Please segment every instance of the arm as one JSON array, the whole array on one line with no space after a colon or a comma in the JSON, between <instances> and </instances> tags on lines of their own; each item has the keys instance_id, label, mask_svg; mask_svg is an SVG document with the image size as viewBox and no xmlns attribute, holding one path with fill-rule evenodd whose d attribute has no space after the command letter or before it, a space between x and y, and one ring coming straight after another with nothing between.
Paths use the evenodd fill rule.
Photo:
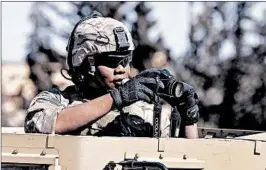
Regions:
<instances>
[{"instance_id":1,"label":"arm","mask_svg":"<svg viewBox=\"0 0 266 170\"><path fill-rule=\"evenodd\" d=\"M112 108L113 100L109 93L105 95L97 98L82 104L72 107L69 107L62 110L58 115L56 122L55 129L55 133L64 133L72 131L77 129L101 117L108 113L111 109Z\"/></svg>"},{"instance_id":2,"label":"arm","mask_svg":"<svg viewBox=\"0 0 266 170\"><path fill-rule=\"evenodd\" d=\"M24 128L26 133L65 133L73 131L78 129L100 118L109 112L114 105L118 108L122 108L131 104L137 101L142 100L150 103L154 97L155 85L159 82L152 78L136 77L133 78L117 89L110 90L110 93L94 99L90 101L76 106L70 107L62 104L61 97L60 93L56 92L49 92L45 91L36 96L31 103L29 108L27 111L27 115L25 119L25 124Z\"/></svg>"},{"instance_id":3,"label":"arm","mask_svg":"<svg viewBox=\"0 0 266 170\"><path fill-rule=\"evenodd\" d=\"M119 109L123 108L123 107L138 101L143 100L151 103L151 99L154 96L153 89L150 89L146 86L150 86L150 84L154 84L161 83L152 78L144 78L141 77L130 80L122 86L117 89L110 90L110 93L92 100L88 102L72 107L67 108L62 110L58 116L56 123L55 132L58 133L63 133L77 129L103 116L108 113L111 109L113 105Z\"/></svg>"},{"instance_id":4,"label":"arm","mask_svg":"<svg viewBox=\"0 0 266 170\"><path fill-rule=\"evenodd\" d=\"M80 104L76 106L71 107L67 107L67 104L63 104L61 97L61 94L57 92L52 90L53 91L44 91L37 95L32 101L27 111L27 115L25 119L24 129L26 133L47 133L45 134L54 133L60 133L58 134L70 132L84 126L93 121L103 116L110 111L112 106L113 100L109 94L102 96L88 102Z\"/></svg>"},{"instance_id":5,"label":"arm","mask_svg":"<svg viewBox=\"0 0 266 170\"><path fill-rule=\"evenodd\" d=\"M185 132L185 137L189 139L194 139L199 137L198 134L197 124L195 122L193 125L189 125L185 126L185 130L184 128Z\"/></svg>"}]
</instances>

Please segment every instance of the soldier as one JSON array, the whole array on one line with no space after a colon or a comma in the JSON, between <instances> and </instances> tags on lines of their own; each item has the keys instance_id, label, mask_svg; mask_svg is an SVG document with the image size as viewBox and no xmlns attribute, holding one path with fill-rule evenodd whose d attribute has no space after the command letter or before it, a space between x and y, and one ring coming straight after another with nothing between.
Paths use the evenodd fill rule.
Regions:
<instances>
[{"instance_id":1,"label":"soldier","mask_svg":"<svg viewBox=\"0 0 266 170\"><path fill-rule=\"evenodd\" d=\"M90 16L79 21L74 28L71 34L67 48L68 54L67 59L67 63L69 67L68 73L71 77L72 82L76 85L67 87L63 92L56 88L49 91L44 91L37 95L32 101L27 111L27 115L25 119L25 132L32 133L53 133L60 134L110 136L152 136L152 130L154 106L153 103L158 96L164 97L170 102L175 103L183 103L176 100L168 100L170 91L169 82L173 81L172 77L161 74L161 70L151 69L142 72L129 80L130 69L130 65L134 48L131 35L125 25L118 21L111 18L102 17L99 13L95 13ZM189 138L197 138L198 105L195 101L193 105L182 105L184 112L190 111L182 116L185 136ZM163 109L161 115L160 137L165 137L169 136L170 118L170 112ZM184 93L185 102L189 101L192 97ZM192 106L197 109L191 111Z\"/></svg>"}]
</instances>

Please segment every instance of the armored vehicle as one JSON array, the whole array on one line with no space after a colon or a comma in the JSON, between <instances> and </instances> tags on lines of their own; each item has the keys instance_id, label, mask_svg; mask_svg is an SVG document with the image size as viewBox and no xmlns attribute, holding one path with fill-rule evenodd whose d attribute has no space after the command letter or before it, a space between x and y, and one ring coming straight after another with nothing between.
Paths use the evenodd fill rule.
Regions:
<instances>
[{"instance_id":1,"label":"armored vehicle","mask_svg":"<svg viewBox=\"0 0 266 170\"><path fill-rule=\"evenodd\" d=\"M208 170L266 170L266 132L242 130L198 128L200 139L168 138L147 138L125 137L105 137L83 136L76 136L48 134L25 134L23 128L2 127L2 159L1 164L2 169L16 169L67 170L102 170L125 169L123 170L156 169L160 170L171 169L178 170L182 169L191 170L197 170L201 169Z\"/></svg>"}]
</instances>

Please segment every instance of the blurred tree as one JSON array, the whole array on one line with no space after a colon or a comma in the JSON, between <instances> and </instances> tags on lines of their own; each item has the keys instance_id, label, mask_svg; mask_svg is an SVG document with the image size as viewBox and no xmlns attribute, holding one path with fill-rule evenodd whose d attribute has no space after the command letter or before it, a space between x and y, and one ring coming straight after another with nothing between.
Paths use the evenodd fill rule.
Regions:
<instances>
[{"instance_id":1,"label":"blurred tree","mask_svg":"<svg viewBox=\"0 0 266 170\"><path fill-rule=\"evenodd\" d=\"M265 6L265 2L190 2L191 25L189 38L190 38L191 47L185 58L182 61L182 67L177 67L178 76L194 85L201 99L202 114L204 121L222 128L238 128L249 129L266 130L266 75L266 60L265 56L266 52L266 36L265 31L266 25L266 21L265 17L259 19L253 16L252 11L257 10L257 6ZM260 10L264 16L266 11Z\"/></svg>"},{"instance_id":2,"label":"blurred tree","mask_svg":"<svg viewBox=\"0 0 266 170\"><path fill-rule=\"evenodd\" d=\"M191 27L189 36L191 45L186 56L175 61L176 65L175 69L177 78L187 81L195 87L201 99L202 116L205 123L209 123L213 126L217 126L225 128L266 129L266 84L265 67L266 61L265 57L266 53L266 17L259 19L251 12L255 10L259 13L258 6L265 6L265 2L190 2ZM168 59L170 55L169 50L165 47L161 35L154 43L150 40L148 31L157 23L149 17L152 10L145 2L94 2L37 2L33 4L31 17L34 27L29 39L27 61L30 67L30 77L36 85L38 92L49 89L53 86L51 76L54 72L58 72L61 68L66 67L65 62L66 50L61 48L66 46L68 38L73 27L80 19L89 14L94 10L98 10L105 16L113 17L125 23L131 31L136 47L134 54L133 66L139 70L145 69L144 61L150 60L156 51L162 51L167 53ZM265 11L260 15L265 16Z\"/></svg>"},{"instance_id":3,"label":"blurred tree","mask_svg":"<svg viewBox=\"0 0 266 170\"><path fill-rule=\"evenodd\" d=\"M102 15L114 18L121 21L127 25L131 31L137 49L141 51L146 50L147 52L133 57L133 66L140 70L143 60L150 57L150 53L154 53L149 49L169 51L163 45L162 37L160 35L156 42L151 42L148 35L149 29L157 23L149 17L151 11L146 2L92 2L35 2L32 8L31 18L34 28L29 38L29 52L27 56L27 63L29 64L31 73L30 77L35 83L39 92L50 88L54 85L51 79L51 74L58 71L65 66L65 62L66 50L61 48L66 46L68 38L75 24L82 18L89 15L92 11L96 10L102 13ZM144 48L147 46L152 48Z\"/></svg>"}]
</instances>

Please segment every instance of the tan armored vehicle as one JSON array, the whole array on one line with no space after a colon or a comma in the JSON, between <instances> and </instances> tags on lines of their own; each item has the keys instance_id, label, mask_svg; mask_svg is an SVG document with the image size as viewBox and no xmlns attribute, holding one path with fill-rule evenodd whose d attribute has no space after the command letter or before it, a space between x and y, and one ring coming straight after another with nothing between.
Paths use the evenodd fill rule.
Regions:
<instances>
[{"instance_id":1,"label":"tan armored vehicle","mask_svg":"<svg viewBox=\"0 0 266 170\"><path fill-rule=\"evenodd\" d=\"M25 134L22 128L2 128L2 169L37 169L46 170L44 169L55 170L101 170L122 169L126 170L149 169L156 169L160 170L171 169L179 170L182 169L197 170L201 169L208 170L266 170L266 132L222 129L216 129L198 128L201 139L165 138L144 138L122 137L108 137L76 136L48 135L40 134Z\"/></svg>"}]
</instances>

